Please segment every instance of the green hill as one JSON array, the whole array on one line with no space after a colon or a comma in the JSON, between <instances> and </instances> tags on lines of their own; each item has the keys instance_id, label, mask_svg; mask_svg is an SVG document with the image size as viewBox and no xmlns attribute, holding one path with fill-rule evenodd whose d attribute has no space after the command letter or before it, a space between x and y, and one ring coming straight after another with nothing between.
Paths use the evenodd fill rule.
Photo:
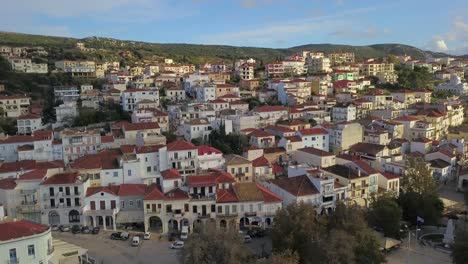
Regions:
<instances>
[{"instance_id":1,"label":"green hill","mask_svg":"<svg viewBox=\"0 0 468 264\"><path fill-rule=\"evenodd\" d=\"M283 58L288 55L303 50L316 50L325 52L342 51L353 51L358 59L373 57L380 57L390 54L398 55L405 54L421 59L428 55L441 56L445 56L445 54L424 51L412 46L400 44L380 44L365 46L337 45L333 44L311 44L282 49L263 48L251 47L241 47L222 45L173 44L163 44L134 41L120 40L110 38L92 37L81 39L62 37L56 37L16 33L6 32L0 32L0 45L4 44L16 46L43 46L61 52L68 52L65 57L78 58L115 59L119 59L119 51L128 50L132 52L136 59L153 59L159 57L170 57L179 62L195 63L195 64L207 62L220 61L230 61L241 58L247 58L251 57L266 63ZM75 49L75 44L80 41L84 42L87 47L96 49L97 51L75 55L79 52Z\"/></svg>"}]
</instances>

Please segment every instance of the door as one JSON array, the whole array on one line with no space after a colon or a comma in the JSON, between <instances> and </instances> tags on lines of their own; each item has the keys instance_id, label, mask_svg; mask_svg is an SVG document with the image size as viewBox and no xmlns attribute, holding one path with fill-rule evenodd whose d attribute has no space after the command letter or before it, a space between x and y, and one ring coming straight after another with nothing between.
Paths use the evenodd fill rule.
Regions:
<instances>
[{"instance_id":1,"label":"door","mask_svg":"<svg viewBox=\"0 0 468 264\"><path fill-rule=\"evenodd\" d=\"M106 201L100 201L100 210L105 210L106 209L105 202Z\"/></svg>"},{"instance_id":2,"label":"door","mask_svg":"<svg viewBox=\"0 0 468 264\"><path fill-rule=\"evenodd\" d=\"M17 256L16 249L10 249L9 251L10 263L12 264L16 264L18 261Z\"/></svg>"},{"instance_id":3,"label":"door","mask_svg":"<svg viewBox=\"0 0 468 264\"><path fill-rule=\"evenodd\" d=\"M115 209L116 207L116 201L115 200L111 200L111 209Z\"/></svg>"},{"instance_id":4,"label":"door","mask_svg":"<svg viewBox=\"0 0 468 264\"><path fill-rule=\"evenodd\" d=\"M91 210L96 210L96 206L95 201L91 201L90 204Z\"/></svg>"}]
</instances>

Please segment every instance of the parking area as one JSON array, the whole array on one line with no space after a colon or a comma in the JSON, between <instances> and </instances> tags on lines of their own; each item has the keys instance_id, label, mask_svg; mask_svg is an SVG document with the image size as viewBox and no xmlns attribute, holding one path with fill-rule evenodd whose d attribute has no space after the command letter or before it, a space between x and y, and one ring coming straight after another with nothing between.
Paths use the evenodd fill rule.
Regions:
<instances>
[{"instance_id":1,"label":"parking area","mask_svg":"<svg viewBox=\"0 0 468 264\"><path fill-rule=\"evenodd\" d=\"M89 256L95 259L100 264L119 264L134 263L138 264L155 263L163 263L174 264L178 263L177 254L178 250L173 250L169 248L170 242L163 240L159 241L159 236L153 234L150 240L141 240L140 246L134 248L131 244L131 238L125 241L117 240L111 240L109 235L113 232L107 231L101 231L98 235L88 234L73 234L70 232L53 231L53 237L88 249ZM131 230L129 233L132 234Z\"/></svg>"}]
</instances>

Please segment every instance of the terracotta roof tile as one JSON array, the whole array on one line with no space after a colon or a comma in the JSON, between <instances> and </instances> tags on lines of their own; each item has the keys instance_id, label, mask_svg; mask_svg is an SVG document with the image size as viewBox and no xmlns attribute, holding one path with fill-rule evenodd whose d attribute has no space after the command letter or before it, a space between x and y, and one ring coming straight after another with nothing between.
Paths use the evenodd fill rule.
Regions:
<instances>
[{"instance_id":1,"label":"terracotta roof tile","mask_svg":"<svg viewBox=\"0 0 468 264\"><path fill-rule=\"evenodd\" d=\"M324 135L329 133L324 129L320 128L309 128L307 129L302 129L298 131L302 136L319 135Z\"/></svg>"},{"instance_id":2,"label":"terracotta roof tile","mask_svg":"<svg viewBox=\"0 0 468 264\"><path fill-rule=\"evenodd\" d=\"M15 189L17 185L16 183L16 179L14 178L5 178L0 180L0 189L6 190L10 190Z\"/></svg>"},{"instance_id":3,"label":"terracotta roof tile","mask_svg":"<svg viewBox=\"0 0 468 264\"><path fill-rule=\"evenodd\" d=\"M175 151L192 150L197 149L197 147L193 144L189 142L182 140L177 140L173 142L172 142L167 145L167 151Z\"/></svg>"},{"instance_id":4,"label":"terracotta roof tile","mask_svg":"<svg viewBox=\"0 0 468 264\"><path fill-rule=\"evenodd\" d=\"M16 221L0 223L0 241L6 241L28 237L35 235L41 234L47 232L50 228L50 227L40 224L24 220Z\"/></svg>"},{"instance_id":5,"label":"terracotta roof tile","mask_svg":"<svg viewBox=\"0 0 468 264\"><path fill-rule=\"evenodd\" d=\"M319 192L316 188L310 181L306 175L301 175L303 176L298 176L294 177L278 179L276 180L272 180L271 183L276 185L282 189L297 197L304 196L319 194Z\"/></svg>"},{"instance_id":6,"label":"terracotta roof tile","mask_svg":"<svg viewBox=\"0 0 468 264\"><path fill-rule=\"evenodd\" d=\"M161 171L161 175L164 180L176 179L180 179L181 177L181 176L178 170L174 169L168 169L170 170Z\"/></svg>"},{"instance_id":7,"label":"terracotta roof tile","mask_svg":"<svg viewBox=\"0 0 468 264\"><path fill-rule=\"evenodd\" d=\"M43 181L42 181L41 185L50 185L69 184L74 184L78 182L79 176L78 172L68 172L66 173L62 173L56 174L47 178Z\"/></svg>"}]
</instances>

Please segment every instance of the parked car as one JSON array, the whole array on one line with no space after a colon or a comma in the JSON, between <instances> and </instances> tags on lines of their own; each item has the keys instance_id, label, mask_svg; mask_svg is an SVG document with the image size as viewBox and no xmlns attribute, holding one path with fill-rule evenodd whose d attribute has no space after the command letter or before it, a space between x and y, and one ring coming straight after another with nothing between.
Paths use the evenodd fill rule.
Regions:
<instances>
[{"instance_id":1,"label":"parked car","mask_svg":"<svg viewBox=\"0 0 468 264\"><path fill-rule=\"evenodd\" d=\"M180 239L182 240L186 240L188 237L188 226L183 226L181 232Z\"/></svg>"},{"instance_id":2,"label":"parked car","mask_svg":"<svg viewBox=\"0 0 468 264\"><path fill-rule=\"evenodd\" d=\"M138 236L134 236L132 240L132 246L139 246L140 244L140 237Z\"/></svg>"},{"instance_id":3,"label":"parked car","mask_svg":"<svg viewBox=\"0 0 468 264\"><path fill-rule=\"evenodd\" d=\"M68 226L63 225L59 227L59 230L62 232L69 232L70 231L70 227Z\"/></svg>"},{"instance_id":4,"label":"parked car","mask_svg":"<svg viewBox=\"0 0 468 264\"><path fill-rule=\"evenodd\" d=\"M244 242L246 243L250 243L252 240L251 236L247 235L245 235L244 238Z\"/></svg>"},{"instance_id":5,"label":"parked car","mask_svg":"<svg viewBox=\"0 0 468 264\"><path fill-rule=\"evenodd\" d=\"M52 231L59 231L59 226L57 225L52 225L51 228Z\"/></svg>"},{"instance_id":6,"label":"parked car","mask_svg":"<svg viewBox=\"0 0 468 264\"><path fill-rule=\"evenodd\" d=\"M123 232L120 234L121 240L125 240L124 241L129 239L130 236L128 232Z\"/></svg>"},{"instance_id":7,"label":"parked car","mask_svg":"<svg viewBox=\"0 0 468 264\"><path fill-rule=\"evenodd\" d=\"M113 240L121 240L121 234L123 233L119 232L115 232L117 233L113 233L110 235L110 239Z\"/></svg>"},{"instance_id":8,"label":"parked car","mask_svg":"<svg viewBox=\"0 0 468 264\"><path fill-rule=\"evenodd\" d=\"M151 233L149 232L145 232L143 238L145 240L149 240L151 236Z\"/></svg>"},{"instance_id":9,"label":"parked car","mask_svg":"<svg viewBox=\"0 0 468 264\"><path fill-rule=\"evenodd\" d=\"M81 230L81 233L86 234L90 234L91 233L91 229L89 227L85 226L83 226Z\"/></svg>"},{"instance_id":10,"label":"parked car","mask_svg":"<svg viewBox=\"0 0 468 264\"><path fill-rule=\"evenodd\" d=\"M75 234L81 233L81 227L78 225L73 225L71 229L71 231L74 235Z\"/></svg>"},{"instance_id":11,"label":"parked car","mask_svg":"<svg viewBox=\"0 0 468 264\"><path fill-rule=\"evenodd\" d=\"M92 230L92 234L99 234L100 230L100 227L93 227Z\"/></svg>"},{"instance_id":12,"label":"parked car","mask_svg":"<svg viewBox=\"0 0 468 264\"><path fill-rule=\"evenodd\" d=\"M172 249L180 249L184 247L184 242L182 241L176 241L172 243L170 247Z\"/></svg>"}]
</instances>

